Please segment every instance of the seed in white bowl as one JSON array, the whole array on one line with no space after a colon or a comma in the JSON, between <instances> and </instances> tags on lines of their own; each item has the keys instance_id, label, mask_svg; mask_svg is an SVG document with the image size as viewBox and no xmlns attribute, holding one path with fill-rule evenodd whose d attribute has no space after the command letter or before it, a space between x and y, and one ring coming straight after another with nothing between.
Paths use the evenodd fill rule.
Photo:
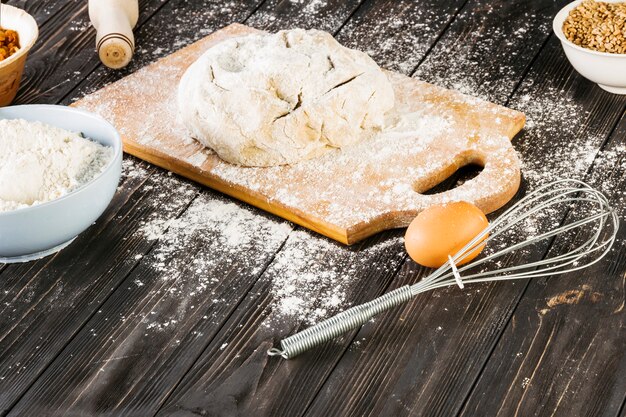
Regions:
<instances>
[{"instance_id":1,"label":"seed in white bowl","mask_svg":"<svg viewBox=\"0 0 626 417\"><path fill-rule=\"evenodd\" d=\"M586 0L571 10L563 25L563 32L567 39L579 46L596 51L622 54L626 53L626 3L615 3L599 2L592 0Z\"/></svg>"}]
</instances>

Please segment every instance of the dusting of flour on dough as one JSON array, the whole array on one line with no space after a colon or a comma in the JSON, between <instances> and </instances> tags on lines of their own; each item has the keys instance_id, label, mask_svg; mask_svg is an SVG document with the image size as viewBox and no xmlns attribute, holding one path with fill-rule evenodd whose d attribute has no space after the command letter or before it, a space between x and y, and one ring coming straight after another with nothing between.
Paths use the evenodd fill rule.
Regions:
<instances>
[{"instance_id":1,"label":"dusting of flour on dough","mask_svg":"<svg viewBox=\"0 0 626 417\"><path fill-rule=\"evenodd\" d=\"M178 117L189 130L191 136L216 152L227 162L247 166L267 166L291 164L320 155L332 149L345 147L382 128L385 113L394 106L393 88L386 75L366 53L342 47L329 33L315 30L292 29L280 31L274 34L255 33L230 39L211 47L186 70L179 83L178 96Z\"/></svg>"}]
</instances>

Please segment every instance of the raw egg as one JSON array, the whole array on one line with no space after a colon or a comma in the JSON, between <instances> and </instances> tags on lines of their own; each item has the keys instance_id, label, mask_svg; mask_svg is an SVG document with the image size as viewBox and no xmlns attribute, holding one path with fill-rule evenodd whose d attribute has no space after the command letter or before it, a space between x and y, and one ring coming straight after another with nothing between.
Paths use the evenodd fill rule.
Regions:
<instances>
[{"instance_id":1,"label":"raw egg","mask_svg":"<svg viewBox=\"0 0 626 417\"><path fill-rule=\"evenodd\" d=\"M424 266L437 269L448 261L448 255L452 256L460 250L488 226L488 220L482 211L472 203L460 201L430 207L421 212L410 224L405 235L405 246L408 253L414 261ZM473 260L483 249L486 243L483 243L455 264L460 265Z\"/></svg>"}]
</instances>

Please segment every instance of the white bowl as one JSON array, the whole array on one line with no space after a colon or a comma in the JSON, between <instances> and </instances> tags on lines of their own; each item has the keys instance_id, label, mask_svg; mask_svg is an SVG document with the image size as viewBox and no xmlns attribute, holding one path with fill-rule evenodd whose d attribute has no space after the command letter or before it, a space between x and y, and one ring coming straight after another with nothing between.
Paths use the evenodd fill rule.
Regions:
<instances>
[{"instance_id":1,"label":"white bowl","mask_svg":"<svg viewBox=\"0 0 626 417\"><path fill-rule=\"evenodd\" d=\"M572 9L581 4L583 0L578 0L569 4L559 11L553 21L553 31L561 42L562 46L567 57L574 68L584 77L598 84L602 89L615 94L626 94L626 54L620 54L601 52L581 47L568 40L565 36L562 29L564 22ZM607 2L622 2L625 0L603 0Z\"/></svg>"},{"instance_id":2,"label":"white bowl","mask_svg":"<svg viewBox=\"0 0 626 417\"><path fill-rule=\"evenodd\" d=\"M0 212L0 263L23 262L40 258L54 253L68 245L74 238L96 221L110 203L117 188L121 173L122 151L122 141L116 129L101 117L85 111L64 106L50 105L23 105L0 108L0 119L14 119L19 118L31 121L39 121L68 130L82 133L89 138L102 144L113 148L114 153L112 158L99 175L84 185L62 197L48 202L7 212Z\"/></svg>"}]
</instances>

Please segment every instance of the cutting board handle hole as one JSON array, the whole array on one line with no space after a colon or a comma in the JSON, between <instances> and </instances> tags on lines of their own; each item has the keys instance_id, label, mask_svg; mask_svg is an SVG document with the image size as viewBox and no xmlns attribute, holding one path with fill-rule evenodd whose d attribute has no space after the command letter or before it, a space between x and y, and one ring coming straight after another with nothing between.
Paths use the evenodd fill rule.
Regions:
<instances>
[{"instance_id":1,"label":"cutting board handle hole","mask_svg":"<svg viewBox=\"0 0 626 417\"><path fill-rule=\"evenodd\" d=\"M436 195L451 190L460 186L466 182L478 176L483 171L483 166L479 165L475 163L471 163L463 166L458 169L450 176L428 190L420 193L426 195Z\"/></svg>"}]
</instances>

